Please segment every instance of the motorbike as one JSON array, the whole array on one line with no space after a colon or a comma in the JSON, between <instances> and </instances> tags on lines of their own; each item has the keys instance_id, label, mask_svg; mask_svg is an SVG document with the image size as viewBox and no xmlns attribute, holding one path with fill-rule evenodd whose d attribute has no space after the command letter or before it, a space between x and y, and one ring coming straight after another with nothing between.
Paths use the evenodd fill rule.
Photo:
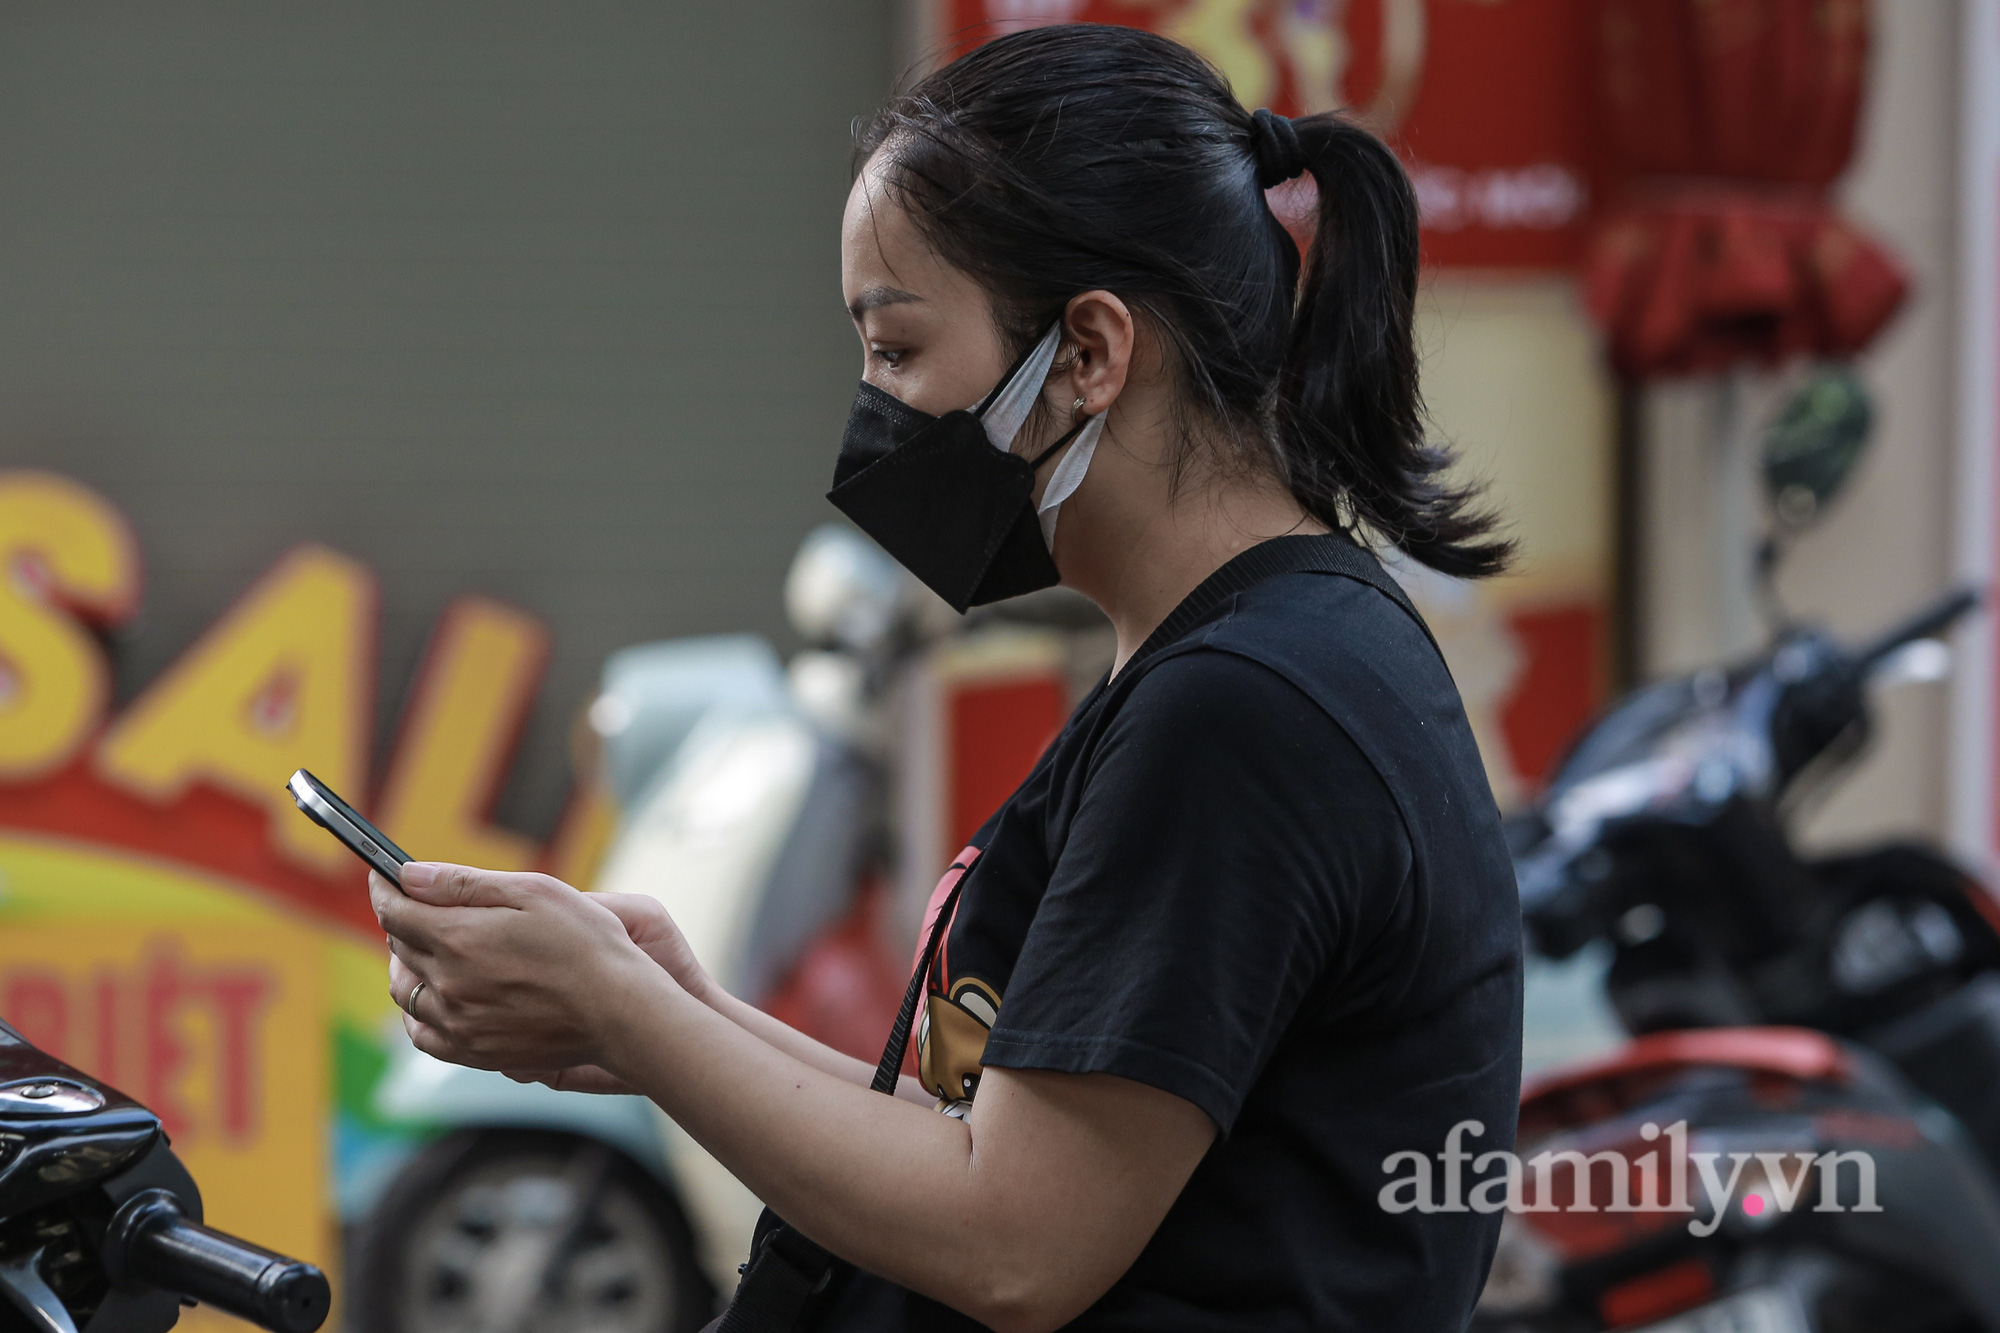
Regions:
<instances>
[{"instance_id":1,"label":"motorbike","mask_svg":"<svg viewBox=\"0 0 2000 1333\"><path fill-rule=\"evenodd\" d=\"M1606 1057L1542 1077L1523 1091L1519 1152L1569 1164L1569 1204L1509 1212L1477 1322L1485 1329L1547 1330L1645 1327L1675 1333L1949 1333L2000 1329L2000 913L1986 889L1944 855L1911 841L1829 856L1801 855L1786 826L1804 793L1836 777L1869 735L1871 687L1900 673L1935 676L1946 648L1936 641L1980 601L1960 589L1858 646L1813 628L1783 625L1769 650L1740 664L1657 681L1619 701L1581 736L1533 808L1508 822L1529 946L1545 960L1603 953L1602 993L1631 1042ZM1767 449L1766 466L1782 519L1787 485L1795 514L1820 509L1857 453L1851 425L1819 448ZM1627 1171L1661 1170L1659 1129L1678 1124L1691 1147L1668 1172L1693 1191L1692 1211L1611 1209ZM1720 1195L1689 1166L1703 1150L1741 1172ZM1854 1164L1844 1185L1823 1182L1827 1162Z\"/></svg>"},{"instance_id":2,"label":"motorbike","mask_svg":"<svg viewBox=\"0 0 2000 1333\"><path fill-rule=\"evenodd\" d=\"M182 1306L203 1303L277 1333L314 1333L328 1316L332 1292L321 1270L204 1226L200 1191L173 1153L157 1115L129 1098L36 1049L5 1023L0 1023L0 1299L0 1329L25 1333L163 1333L177 1322Z\"/></svg>"}]
</instances>

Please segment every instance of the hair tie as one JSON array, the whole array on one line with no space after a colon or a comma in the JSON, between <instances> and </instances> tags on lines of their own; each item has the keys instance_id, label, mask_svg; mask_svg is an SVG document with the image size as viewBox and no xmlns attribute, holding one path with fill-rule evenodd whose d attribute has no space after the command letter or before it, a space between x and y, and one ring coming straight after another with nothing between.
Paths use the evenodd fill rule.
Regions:
<instances>
[{"instance_id":1,"label":"hair tie","mask_svg":"<svg viewBox=\"0 0 2000 1333\"><path fill-rule=\"evenodd\" d=\"M1251 117L1251 148L1260 189L1268 189L1302 174L1306 169L1305 154L1293 122L1288 118L1260 108Z\"/></svg>"}]
</instances>

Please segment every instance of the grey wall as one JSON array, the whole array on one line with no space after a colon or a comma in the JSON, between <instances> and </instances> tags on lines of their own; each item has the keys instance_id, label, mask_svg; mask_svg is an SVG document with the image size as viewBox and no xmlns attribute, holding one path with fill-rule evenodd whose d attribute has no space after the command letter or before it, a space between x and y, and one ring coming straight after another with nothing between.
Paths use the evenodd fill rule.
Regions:
<instances>
[{"instance_id":1,"label":"grey wall","mask_svg":"<svg viewBox=\"0 0 2000 1333\"><path fill-rule=\"evenodd\" d=\"M317 539L364 559L381 576L383 612L380 730L385 737L435 615L455 593L482 591L527 607L552 626L556 655L501 816L538 834L551 826L566 784L565 732L609 650L645 638L731 629L779 632L781 572L800 534L832 513L821 500L860 359L838 297L837 223L849 173L849 124L887 89L893 38L890 0L520 4L480 0L325 5L189 0L61 5L0 0L0 465L52 467L97 488L134 518L148 564L143 616L115 645L121 704L154 675L292 542Z\"/></svg>"}]
</instances>

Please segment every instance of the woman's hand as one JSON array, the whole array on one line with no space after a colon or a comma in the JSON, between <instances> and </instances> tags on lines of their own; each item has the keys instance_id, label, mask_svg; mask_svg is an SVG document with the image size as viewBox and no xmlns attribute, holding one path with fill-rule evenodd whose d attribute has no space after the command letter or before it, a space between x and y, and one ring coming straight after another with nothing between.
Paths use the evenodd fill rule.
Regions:
<instances>
[{"instance_id":1,"label":"woman's hand","mask_svg":"<svg viewBox=\"0 0 2000 1333\"><path fill-rule=\"evenodd\" d=\"M610 910L624 925L630 939L692 995L712 1006L718 989L664 906L656 899L642 894L592 893L589 898Z\"/></svg>"},{"instance_id":2,"label":"woman's hand","mask_svg":"<svg viewBox=\"0 0 2000 1333\"><path fill-rule=\"evenodd\" d=\"M402 890L371 873L371 902L391 944L390 995L405 1009L405 1027L417 1049L441 1059L478 1068L568 1072L576 1067L600 1065L613 1028L630 1014L634 997L663 970L629 936L624 920L608 906L548 876L483 870L447 864L412 863L404 868Z\"/></svg>"},{"instance_id":3,"label":"woman's hand","mask_svg":"<svg viewBox=\"0 0 2000 1333\"><path fill-rule=\"evenodd\" d=\"M592 1065L553 1070L532 1071L512 1070L501 1071L509 1078L519 1083L539 1083L556 1090L608 1095L639 1095L638 1090L600 1067Z\"/></svg>"}]
</instances>

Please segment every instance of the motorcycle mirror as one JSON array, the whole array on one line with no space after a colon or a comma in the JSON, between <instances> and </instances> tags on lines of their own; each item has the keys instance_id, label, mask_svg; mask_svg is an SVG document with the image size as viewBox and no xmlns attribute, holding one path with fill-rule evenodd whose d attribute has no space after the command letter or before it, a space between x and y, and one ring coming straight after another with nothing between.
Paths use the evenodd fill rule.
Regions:
<instances>
[{"instance_id":1,"label":"motorcycle mirror","mask_svg":"<svg viewBox=\"0 0 2000 1333\"><path fill-rule=\"evenodd\" d=\"M1857 376L1844 366L1825 366L1813 371L1766 429L1762 451L1763 476L1777 526L1783 532L1797 532L1811 525L1852 475L1870 434L1873 412L1871 399Z\"/></svg>"},{"instance_id":2,"label":"motorcycle mirror","mask_svg":"<svg viewBox=\"0 0 2000 1333\"><path fill-rule=\"evenodd\" d=\"M904 601L906 578L896 562L860 532L839 523L828 523L811 531L802 543L787 574L784 593L787 616L796 632L810 644L838 647L865 654L873 651L889 638Z\"/></svg>"}]
</instances>

